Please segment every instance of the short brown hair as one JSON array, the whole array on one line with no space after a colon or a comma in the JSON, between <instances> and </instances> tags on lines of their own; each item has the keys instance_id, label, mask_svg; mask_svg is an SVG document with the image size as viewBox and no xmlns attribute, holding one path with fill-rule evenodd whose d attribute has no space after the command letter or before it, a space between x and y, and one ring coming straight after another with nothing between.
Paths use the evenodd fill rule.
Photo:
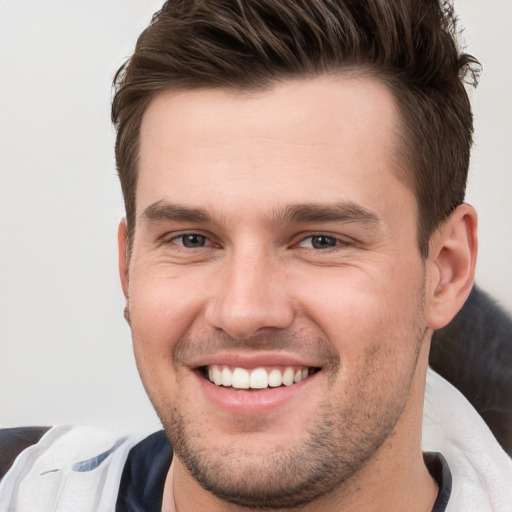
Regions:
<instances>
[{"instance_id":1,"label":"short brown hair","mask_svg":"<svg viewBox=\"0 0 512 512\"><path fill-rule=\"evenodd\" d=\"M476 84L479 63L472 57L459 51L456 39L455 17L450 3L431 0L171 0L166 3L139 37L133 55L119 70L114 78L115 95L112 107L112 119L117 129L116 160L124 197L130 240L135 226L135 208L140 126L144 112L155 95L165 90L216 87L244 91L260 90L286 79L315 77L321 74L354 71L371 75L389 87L397 103L401 117L400 174L415 193L419 207L418 242L421 255L428 256L428 240L435 229L464 199L473 129L472 112L463 81L467 75Z\"/></svg>"}]
</instances>

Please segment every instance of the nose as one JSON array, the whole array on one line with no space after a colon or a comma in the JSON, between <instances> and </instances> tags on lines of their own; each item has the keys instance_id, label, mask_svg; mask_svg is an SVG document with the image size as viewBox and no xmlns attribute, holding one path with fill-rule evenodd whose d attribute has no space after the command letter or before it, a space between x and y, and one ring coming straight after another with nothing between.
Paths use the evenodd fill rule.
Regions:
<instances>
[{"instance_id":1,"label":"nose","mask_svg":"<svg viewBox=\"0 0 512 512\"><path fill-rule=\"evenodd\" d=\"M285 283L285 269L271 256L261 251L258 255L253 251L240 251L231 255L224 263L222 270L216 277L214 281L216 289L212 291L211 298L206 307L205 318L210 327L222 331L236 339L246 339L259 334L266 329L285 329L293 323L294 317L294 307L292 297L287 293Z\"/></svg>"}]
</instances>

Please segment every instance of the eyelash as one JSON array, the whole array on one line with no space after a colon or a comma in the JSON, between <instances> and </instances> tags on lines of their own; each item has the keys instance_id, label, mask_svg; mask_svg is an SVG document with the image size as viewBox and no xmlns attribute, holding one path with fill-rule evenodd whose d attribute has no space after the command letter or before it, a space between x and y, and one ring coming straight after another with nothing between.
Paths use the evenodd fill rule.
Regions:
<instances>
[{"instance_id":1,"label":"eyelash","mask_svg":"<svg viewBox=\"0 0 512 512\"><path fill-rule=\"evenodd\" d=\"M213 245L210 239L207 235L197 232L188 232L184 233L181 233L172 237L169 239L164 241L165 244L169 244L173 243L185 249L201 249L205 247L209 247ZM201 245L197 247L190 247L185 245L184 241L185 237L195 237L204 239L205 242L208 242L204 245ZM177 243L177 239L178 240L182 239L182 243Z\"/></svg>"},{"instance_id":2,"label":"eyelash","mask_svg":"<svg viewBox=\"0 0 512 512\"><path fill-rule=\"evenodd\" d=\"M310 240L312 247L304 247L306 248L316 250L327 250L336 248L336 247L349 245L347 241L333 235L328 234L324 233L316 233L303 237L297 245L300 246L306 241ZM321 238L326 242L332 242L323 247L314 247L316 238L319 243Z\"/></svg>"},{"instance_id":3,"label":"eyelash","mask_svg":"<svg viewBox=\"0 0 512 512\"><path fill-rule=\"evenodd\" d=\"M350 241L327 233L313 233L303 237L296 243L292 244L291 248L298 247L318 251L327 251L342 246L347 246L351 245ZM202 249L206 247L214 246L214 244L208 235L198 232L188 232L184 233L181 233L163 241L166 244L175 244L184 249ZM205 245L200 245L195 247L186 245L184 241L185 237L195 237L203 239ZM333 245L328 245L324 247L314 247L313 238L328 240L333 242ZM308 240L311 240L312 247L305 247L301 245ZM181 239L182 243L176 242Z\"/></svg>"}]
</instances>

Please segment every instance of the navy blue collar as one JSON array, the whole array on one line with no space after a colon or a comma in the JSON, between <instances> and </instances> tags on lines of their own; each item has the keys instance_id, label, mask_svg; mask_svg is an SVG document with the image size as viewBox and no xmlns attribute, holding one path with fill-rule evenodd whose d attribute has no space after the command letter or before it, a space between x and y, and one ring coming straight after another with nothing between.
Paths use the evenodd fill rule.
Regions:
<instances>
[{"instance_id":1,"label":"navy blue collar","mask_svg":"<svg viewBox=\"0 0 512 512\"><path fill-rule=\"evenodd\" d=\"M452 486L452 477L450 469L446 460L442 454L438 452L427 452L423 453L425 464L431 475L438 485L438 495L433 507L432 512L445 512L451 494Z\"/></svg>"},{"instance_id":2,"label":"navy blue collar","mask_svg":"<svg viewBox=\"0 0 512 512\"><path fill-rule=\"evenodd\" d=\"M118 498L116 504L115 512L161 512L164 486L166 478L172 459L173 453L172 448L163 430L151 435L140 442L131 449L124 467L121 479Z\"/></svg>"}]
</instances>

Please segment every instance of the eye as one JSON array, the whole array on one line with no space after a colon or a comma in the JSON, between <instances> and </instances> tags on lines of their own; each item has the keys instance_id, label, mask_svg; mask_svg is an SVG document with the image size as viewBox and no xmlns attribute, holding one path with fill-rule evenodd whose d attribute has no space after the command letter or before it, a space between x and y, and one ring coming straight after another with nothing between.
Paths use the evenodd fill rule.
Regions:
<instances>
[{"instance_id":1,"label":"eye","mask_svg":"<svg viewBox=\"0 0 512 512\"><path fill-rule=\"evenodd\" d=\"M187 248L199 248L204 247L210 245L209 241L207 237L203 235L195 233L190 233L188 234L184 234L177 236L172 239L172 242Z\"/></svg>"},{"instance_id":2,"label":"eye","mask_svg":"<svg viewBox=\"0 0 512 512\"><path fill-rule=\"evenodd\" d=\"M320 234L316 235L309 236L303 239L299 244L300 247L318 249L329 249L338 245L340 245L340 240L336 237Z\"/></svg>"}]
</instances>

